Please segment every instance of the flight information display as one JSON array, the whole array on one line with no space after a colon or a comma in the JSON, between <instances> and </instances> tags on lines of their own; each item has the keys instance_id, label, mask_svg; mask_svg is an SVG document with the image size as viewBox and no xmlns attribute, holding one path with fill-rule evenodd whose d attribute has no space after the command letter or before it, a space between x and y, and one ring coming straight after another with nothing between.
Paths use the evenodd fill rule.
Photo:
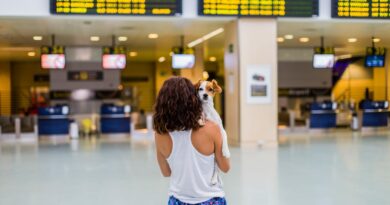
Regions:
<instances>
[{"instance_id":1,"label":"flight information display","mask_svg":"<svg viewBox=\"0 0 390 205\"><path fill-rule=\"evenodd\" d=\"M199 0L198 8L199 10L197 14L207 16L237 16L272 17L309 17L318 16L319 10L318 0Z\"/></svg>"},{"instance_id":2,"label":"flight information display","mask_svg":"<svg viewBox=\"0 0 390 205\"><path fill-rule=\"evenodd\" d=\"M150 15L165 16L180 15L182 12L182 0L50 0L50 9L52 14L75 15Z\"/></svg>"},{"instance_id":3,"label":"flight information display","mask_svg":"<svg viewBox=\"0 0 390 205\"><path fill-rule=\"evenodd\" d=\"M332 17L337 18L390 18L390 0L332 0Z\"/></svg>"}]
</instances>

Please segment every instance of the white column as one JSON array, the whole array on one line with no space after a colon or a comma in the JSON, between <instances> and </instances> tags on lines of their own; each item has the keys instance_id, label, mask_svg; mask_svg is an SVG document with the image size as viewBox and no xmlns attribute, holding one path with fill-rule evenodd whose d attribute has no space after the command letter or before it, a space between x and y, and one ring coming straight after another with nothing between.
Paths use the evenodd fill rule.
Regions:
<instances>
[{"instance_id":1,"label":"white column","mask_svg":"<svg viewBox=\"0 0 390 205\"><path fill-rule=\"evenodd\" d=\"M231 23L226 27L225 56L226 100L226 127L231 143L243 145L260 143L266 145L276 145L277 143L277 82L277 24L276 19L240 19Z\"/></svg>"}]
</instances>

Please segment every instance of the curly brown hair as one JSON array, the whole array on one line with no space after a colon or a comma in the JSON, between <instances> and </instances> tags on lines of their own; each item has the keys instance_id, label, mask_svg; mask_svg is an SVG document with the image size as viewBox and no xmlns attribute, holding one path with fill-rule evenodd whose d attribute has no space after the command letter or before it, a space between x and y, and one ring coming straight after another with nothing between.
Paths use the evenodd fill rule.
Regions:
<instances>
[{"instance_id":1,"label":"curly brown hair","mask_svg":"<svg viewBox=\"0 0 390 205\"><path fill-rule=\"evenodd\" d=\"M164 82L163 86L159 92L154 108L155 113L153 117L154 129L157 133L161 134L165 134L169 132L176 131L181 131L193 129L195 130L200 127L199 120L201 118L203 110L202 107L202 103L198 96L194 85L188 79L180 77L172 77Z\"/></svg>"}]
</instances>

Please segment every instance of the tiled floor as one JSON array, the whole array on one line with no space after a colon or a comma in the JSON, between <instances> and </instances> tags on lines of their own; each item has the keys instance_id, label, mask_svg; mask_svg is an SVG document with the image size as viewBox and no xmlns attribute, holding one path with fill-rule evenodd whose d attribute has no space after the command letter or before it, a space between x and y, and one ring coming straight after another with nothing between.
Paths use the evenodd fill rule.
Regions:
<instances>
[{"instance_id":1,"label":"tiled floor","mask_svg":"<svg viewBox=\"0 0 390 205\"><path fill-rule=\"evenodd\" d=\"M331 205L335 204L372 205L383 205L390 204L390 133L381 133L364 135L342 132L340 133L329 133L324 136L317 134L301 134L280 138L282 143L278 149L240 148L232 148L232 170L224 179L229 205L265 204L292 205ZM38 145L16 144L0 144L0 205L121 205L130 204L155 205L166 204L168 180L161 177L155 158L153 146L144 143L118 142L103 140L91 140L78 143L64 143L54 144L46 142Z\"/></svg>"}]
</instances>

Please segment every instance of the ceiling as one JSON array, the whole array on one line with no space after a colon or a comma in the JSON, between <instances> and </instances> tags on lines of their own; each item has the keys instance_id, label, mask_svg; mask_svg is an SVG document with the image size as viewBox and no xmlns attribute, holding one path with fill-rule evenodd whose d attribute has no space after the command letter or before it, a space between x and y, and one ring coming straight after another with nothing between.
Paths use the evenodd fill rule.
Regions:
<instances>
[{"instance_id":1,"label":"ceiling","mask_svg":"<svg viewBox=\"0 0 390 205\"><path fill-rule=\"evenodd\" d=\"M65 17L57 18L49 17L51 18L0 18L0 60L29 60L34 59L38 60L38 56L32 57L27 57L27 52L32 51L39 51L40 45L51 45L51 35L55 34L55 42L57 45L74 46L108 46L112 45L112 36L125 36L129 39L125 42L117 42L117 45L122 45L127 47L129 51L135 51L139 55L133 59L136 61L152 61L157 59L162 56L168 56L172 46L181 46L181 36L183 36L186 44L225 25L228 20L222 19L210 20L206 18L202 19L194 19L174 18L170 17L164 18L132 18L130 19L110 17L112 18L93 18L89 17L81 18L69 18ZM221 50L223 54L223 36L218 38L211 39L207 42L209 55L217 55ZM149 39L147 35L151 33L158 33L159 39ZM90 42L90 36L100 36L100 42ZM32 37L36 35L43 36L43 41L34 41Z\"/></svg>"},{"instance_id":2,"label":"ceiling","mask_svg":"<svg viewBox=\"0 0 390 205\"><path fill-rule=\"evenodd\" d=\"M56 37L56 44L68 46L108 46L112 44L112 35L129 37L127 41L117 43L128 47L129 51L137 51L139 55L132 60L137 61L154 61L162 56L168 56L172 46L179 46L181 42L180 37L184 36L186 44L227 24L233 18L198 18L192 19L169 17L164 18L146 17L125 18L117 17L71 17L61 16L46 18L0 18L0 60L22 61L31 60L38 60L38 56L32 57L27 56L27 51L34 51L38 52L41 45L51 45L50 37L53 33ZM280 57L296 59L298 57L311 58L307 51L320 44L320 37L325 36L325 46L335 46L337 54L363 54L366 46L370 45L372 35L381 38L380 46L390 46L390 36L386 35L390 28L390 24L384 21L360 21L332 20L324 21L312 19L280 19L278 23L278 36L282 37L287 34L294 34L294 39L279 43ZM205 42L207 56L215 56L221 60L223 55L224 35L222 34ZM159 39L148 39L148 33L159 33ZM101 40L97 42L90 42L90 36L100 36ZM34 41L31 37L35 35L39 35L44 37L42 41ZM307 37L311 40L306 43L299 42L299 37ZM353 37L359 40L355 43L348 43L347 39ZM299 50L304 51L305 55L300 54Z\"/></svg>"}]
</instances>

